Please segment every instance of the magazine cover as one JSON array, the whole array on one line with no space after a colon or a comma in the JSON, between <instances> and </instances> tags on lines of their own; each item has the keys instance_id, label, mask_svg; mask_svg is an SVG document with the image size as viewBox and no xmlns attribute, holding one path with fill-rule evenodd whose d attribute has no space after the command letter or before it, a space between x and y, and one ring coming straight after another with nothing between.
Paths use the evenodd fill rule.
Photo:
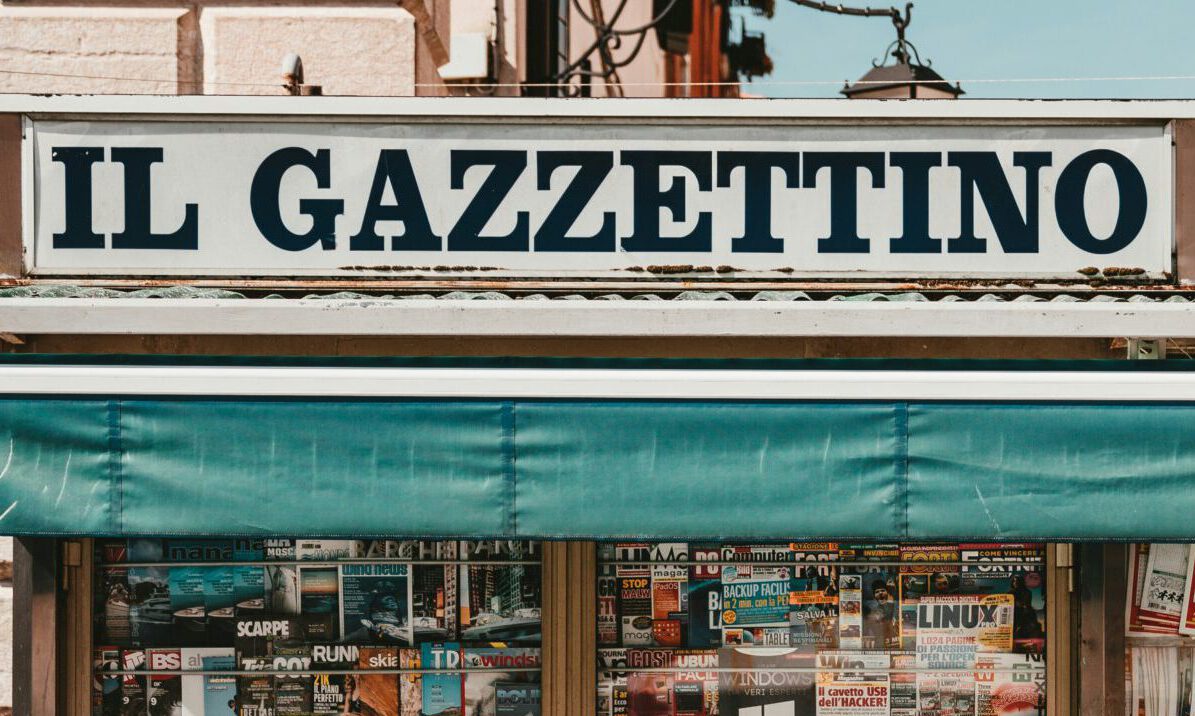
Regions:
<instances>
[{"instance_id":1,"label":"magazine cover","mask_svg":"<svg viewBox=\"0 0 1195 716\"><path fill-rule=\"evenodd\" d=\"M1184 582L1184 594L1180 616L1179 633L1187 635L1195 635L1195 560L1189 557Z\"/></svg>"},{"instance_id":2,"label":"magazine cover","mask_svg":"<svg viewBox=\"0 0 1195 716\"><path fill-rule=\"evenodd\" d=\"M801 564L794 566L791 586L789 620L790 642L791 646L810 652L836 649L838 641L838 592L839 568L831 563L818 564Z\"/></svg>"},{"instance_id":3,"label":"magazine cover","mask_svg":"<svg viewBox=\"0 0 1195 716\"><path fill-rule=\"evenodd\" d=\"M1014 650L1023 653L1044 653L1045 635L1045 601L1044 544L961 544L960 551L962 562L960 581L960 592L966 594L1012 594L1014 603Z\"/></svg>"},{"instance_id":4,"label":"magazine cover","mask_svg":"<svg viewBox=\"0 0 1195 716\"><path fill-rule=\"evenodd\" d=\"M99 609L97 614L98 636L101 642L119 645L129 645L131 638L130 611L131 598L127 567L105 567L99 571Z\"/></svg>"},{"instance_id":5,"label":"magazine cover","mask_svg":"<svg viewBox=\"0 0 1195 716\"><path fill-rule=\"evenodd\" d=\"M863 647L863 575L857 574L839 574L839 615L838 624L839 632L838 637L839 649L860 651Z\"/></svg>"},{"instance_id":6,"label":"magazine cover","mask_svg":"<svg viewBox=\"0 0 1195 716\"><path fill-rule=\"evenodd\" d=\"M869 569L861 574L862 580L862 608L863 648L872 650L889 649L893 650L900 649L900 614L898 598L898 573L892 568L878 568L874 570Z\"/></svg>"},{"instance_id":7,"label":"magazine cover","mask_svg":"<svg viewBox=\"0 0 1195 716\"><path fill-rule=\"evenodd\" d=\"M1140 606L1140 619L1145 622L1154 622L1177 630L1180 622L1188 560L1190 549L1189 544L1153 543L1150 547L1145 569L1144 586Z\"/></svg>"},{"instance_id":8,"label":"magazine cover","mask_svg":"<svg viewBox=\"0 0 1195 716\"><path fill-rule=\"evenodd\" d=\"M233 673L226 676L217 675L191 674L181 676L182 716L236 716L236 677ZM214 647L210 648L185 648L180 651L184 671L215 671L219 670L234 671L236 667L235 651L230 647Z\"/></svg>"},{"instance_id":9,"label":"magazine cover","mask_svg":"<svg viewBox=\"0 0 1195 716\"><path fill-rule=\"evenodd\" d=\"M648 646L653 644L652 627L651 587L650 568L645 566L631 565L619 565L617 569L619 592L618 598L621 638L621 643L625 646Z\"/></svg>"},{"instance_id":10,"label":"magazine cover","mask_svg":"<svg viewBox=\"0 0 1195 716\"><path fill-rule=\"evenodd\" d=\"M618 604L619 589L616 568L609 564L598 564L597 587L598 591L596 611L597 615L598 644L604 646L617 646L619 642L620 628Z\"/></svg>"},{"instance_id":11,"label":"magazine cover","mask_svg":"<svg viewBox=\"0 0 1195 716\"><path fill-rule=\"evenodd\" d=\"M147 710L147 677L142 674L124 674L121 681L121 697L122 705L121 716L146 716ZM121 655L123 671L143 671L146 667L146 652L142 650L124 650Z\"/></svg>"},{"instance_id":12,"label":"magazine cover","mask_svg":"<svg viewBox=\"0 0 1195 716\"><path fill-rule=\"evenodd\" d=\"M152 673L148 676L149 686L147 698L149 716L182 716L181 676L177 674L155 674L154 671L180 671L182 667L181 651L177 649L150 649L146 651L147 669Z\"/></svg>"},{"instance_id":13,"label":"magazine cover","mask_svg":"<svg viewBox=\"0 0 1195 716\"><path fill-rule=\"evenodd\" d=\"M929 595L921 598L918 607L917 642L916 651L919 667L926 669L973 669L978 653L1012 652L1012 643L1013 595L998 595Z\"/></svg>"},{"instance_id":14,"label":"magazine cover","mask_svg":"<svg viewBox=\"0 0 1195 716\"><path fill-rule=\"evenodd\" d=\"M917 667L915 654L894 653L890 655L891 660L890 685L890 716L918 716L917 693Z\"/></svg>"},{"instance_id":15,"label":"magazine cover","mask_svg":"<svg viewBox=\"0 0 1195 716\"><path fill-rule=\"evenodd\" d=\"M510 561L539 560L539 542L523 540L464 540L459 542L458 549L459 559L466 561Z\"/></svg>"},{"instance_id":16,"label":"magazine cover","mask_svg":"<svg viewBox=\"0 0 1195 716\"><path fill-rule=\"evenodd\" d=\"M236 617L234 644L238 657L243 659L249 657L272 657L279 647L301 643L307 639L301 619L285 615L258 614L260 615Z\"/></svg>"},{"instance_id":17,"label":"magazine cover","mask_svg":"<svg viewBox=\"0 0 1195 716\"><path fill-rule=\"evenodd\" d=\"M301 539L294 540L295 559L303 561L319 561L326 562L352 558L356 550L357 542L353 540Z\"/></svg>"},{"instance_id":18,"label":"magazine cover","mask_svg":"<svg viewBox=\"0 0 1195 716\"><path fill-rule=\"evenodd\" d=\"M169 570L164 567L133 567L128 570L128 577L130 594L129 619L131 638L132 642L141 646L153 646L173 643L173 625L169 583Z\"/></svg>"},{"instance_id":19,"label":"magazine cover","mask_svg":"<svg viewBox=\"0 0 1195 716\"><path fill-rule=\"evenodd\" d=\"M264 559L268 561L292 561L296 560L296 541L292 539L280 538L264 539Z\"/></svg>"},{"instance_id":20,"label":"magazine cover","mask_svg":"<svg viewBox=\"0 0 1195 716\"><path fill-rule=\"evenodd\" d=\"M694 546L691 551L694 561L689 564L689 575L687 583L688 595L686 600L689 613L687 623L688 630L686 645L693 648L720 647L723 641L722 630L722 568L720 564L703 564L704 560L717 562L720 553L717 549Z\"/></svg>"},{"instance_id":21,"label":"magazine cover","mask_svg":"<svg viewBox=\"0 0 1195 716\"><path fill-rule=\"evenodd\" d=\"M497 683L501 681L533 683L539 679L539 672L517 671L521 669L539 669L541 665L541 650L537 648L505 648L501 646L477 647L465 646L462 653L464 668L470 670L479 669L484 671L467 672L463 677L463 703L465 716L497 716Z\"/></svg>"},{"instance_id":22,"label":"magazine cover","mask_svg":"<svg viewBox=\"0 0 1195 716\"><path fill-rule=\"evenodd\" d=\"M890 657L886 652L852 652L828 651L817 655L816 716L889 716L890 704L890 686L888 672Z\"/></svg>"},{"instance_id":23,"label":"magazine cover","mask_svg":"<svg viewBox=\"0 0 1195 716\"><path fill-rule=\"evenodd\" d=\"M422 702L423 716L461 716L463 707L460 645L457 643L421 644L421 661L423 669L427 670L422 675ZM436 670L444 670L439 674Z\"/></svg>"},{"instance_id":24,"label":"magazine cover","mask_svg":"<svg viewBox=\"0 0 1195 716\"><path fill-rule=\"evenodd\" d=\"M541 638L542 574L540 565L469 564L461 566L459 591L461 604L461 641L486 642L501 641L521 646L539 645Z\"/></svg>"},{"instance_id":25,"label":"magazine cover","mask_svg":"<svg viewBox=\"0 0 1195 716\"><path fill-rule=\"evenodd\" d=\"M369 644L412 645L412 629L409 623L408 586L409 564L343 564L339 566L340 594L340 632L345 643Z\"/></svg>"},{"instance_id":26,"label":"magazine cover","mask_svg":"<svg viewBox=\"0 0 1195 716\"><path fill-rule=\"evenodd\" d=\"M626 650L625 666L629 670L621 682L627 686L628 708L632 714L655 713L649 709L671 706L673 712L687 716L711 716L717 713L719 676L718 669L718 651L714 649L690 650L645 648ZM655 677L666 676L663 680Z\"/></svg>"},{"instance_id":27,"label":"magazine cover","mask_svg":"<svg viewBox=\"0 0 1195 716\"><path fill-rule=\"evenodd\" d=\"M688 587L688 568L682 564L670 565L654 564L651 568L651 588L652 640L655 645L677 647L684 645L684 636L688 614L687 609Z\"/></svg>"},{"instance_id":28,"label":"magazine cover","mask_svg":"<svg viewBox=\"0 0 1195 716\"><path fill-rule=\"evenodd\" d=\"M629 712L629 693L627 685L617 685L613 687L610 702L610 710L609 712L611 716L628 716Z\"/></svg>"},{"instance_id":29,"label":"magazine cover","mask_svg":"<svg viewBox=\"0 0 1195 716\"><path fill-rule=\"evenodd\" d=\"M769 714L773 711L783 714L815 714L815 688L814 657L794 649L770 648L727 648L719 651L719 675L718 696L720 716L760 716L761 707L766 707Z\"/></svg>"},{"instance_id":30,"label":"magazine cover","mask_svg":"<svg viewBox=\"0 0 1195 716\"><path fill-rule=\"evenodd\" d=\"M311 567L303 566L299 568L300 588L300 604L301 614L305 616L321 616L329 618L334 623L339 624L339 573L337 567ZM335 640L336 636L334 632L328 640Z\"/></svg>"},{"instance_id":31,"label":"magazine cover","mask_svg":"<svg viewBox=\"0 0 1195 716\"><path fill-rule=\"evenodd\" d=\"M727 645L776 644L778 639L788 640L789 634L789 614L791 567L762 567L736 564L722 568L723 643Z\"/></svg>"},{"instance_id":32,"label":"magazine cover","mask_svg":"<svg viewBox=\"0 0 1195 716\"><path fill-rule=\"evenodd\" d=\"M98 647L93 652L92 693L92 716L121 716L121 689L122 675L107 673L122 670L121 652L119 648L111 647Z\"/></svg>"},{"instance_id":33,"label":"magazine cover","mask_svg":"<svg viewBox=\"0 0 1195 716\"><path fill-rule=\"evenodd\" d=\"M1142 609L1142 603L1146 587L1146 570L1151 550L1150 543L1135 543L1130 546L1127 586L1129 593L1126 598L1126 635L1157 636L1175 634L1178 630L1181 624L1169 620L1156 618L1152 615L1147 618Z\"/></svg>"},{"instance_id":34,"label":"magazine cover","mask_svg":"<svg viewBox=\"0 0 1195 716\"><path fill-rule=\"evenodd\" d=\"M234 586L234 568L230 566L204 568L203 599L202 604L206 620L206 644L213 646L233 646L235 633L236 597Z\"/></svg>"},{"instance_id":35,"label":"magazine cover","mask_svg":"<svg viewBox=\"0 0 1195 716\"><path fill-rule=\"evenodd\" d=\"M266 611L266 569L261 566L234 566L232 570L233 574L233 588L235 604L234 616L249 614Z\"/></svg>"},{"instance_id":36,"label":"magazine cover","mask_svg":"<svg viewBox=\"0 0 1195 716\"><path fill-rule=\"evenodd\" d=\"M918 716L969 716L975 713L975 680L973 671L932 671L917 673L917 684Z\"/></svg>"},{"instance_id":37,"label":"magazine cover","mask_svg":"<svg viewBox=\"0 0 1195 716\"><path fill-rule=\"evenodd\" d=\"M398 675L394 673L374 673L380 670L388 670L392 672L399 668L398 649L392 647L370 646L360 646L359 650L358 671L354 676L356 680L355 702L360 716L399 716L399 690Z\"/></svg>"},{"instance_id":38,"label":"magazine cover","mask_svg":"<svg viewBox=\"0 0 1195 716\"><path fill-rule=\"evenodd\" d=\"M166 643L179 646L204 646L207 642L207 624L205 612L205 593L206 567L170 567L168 571L168 584L172 626L172 638Z\"/></svg>"},{"instance_id":39,"label":"magazine cover","mask_svg":"<svg viewBox=\"0 0 1195 716\"><path fill-rule=\"evenodd\" d=\"M422 692L423 686L421 673L404 673L399 676L399 699L401 716L420 716L423 712ZM421 668L421 654L418 648L404 648L399 650L399 668L406 670L417 670Z\"/></svg>"},{"instance_id":40,"label":"magazine cover","mask_svg":"<svg viewBox=\"0 0 1195 716\"><path fill-rule=\"evenodd\" d=\"M627 711L632 716L671 716L676 711L674 690L675 680L674 675L667 673L631 672L627 678Z\"/></svg>"},{"instance_id":41,"label":"magazine cover","mask_svg":"<svg viewBox=\"0 0 1195 716\"><path fill-rule=\"evenodd\" d=\"M615 687L625 688L627 684L627 674L628 648L599 648L597 670L598 694L597 714L611 714L611 704Z\"/></svg>"},{"instance_id":42,"label":"magazine cover","mask_svg":"<svg viewBox=\"0 0 1195 716\"><path fill-rule=\"evenodd\" d=\"M276 716L309 716L313 709L313 677L307 673L274 675L274 707ZM277 671L288 671L303 672L310 671L312 662L311 647L307 645L282 645L275 648L272 660L272 668Z\"/></svg>"},{"instance_id":43,"label":"magazine cover","mask_svg":"<svg viewBox=\"0 0 1195 716\"><path fill-rule=\"evenodd\" d=\"M353 677L343 674L316 673L312 679L312 713L321 716L329 716L335 714L345 714L349 698L348 686ZM356 645L330 644L316 644L311 646L311 670L316 671L339 671L355 669L359 660L359 651Z\"/></svg>"},{"instance_id":44,"label":"magazine cover","mask_svg":"<svg viewBox=\"0 0 1195 716\"><path fill-rule=\"evenodd\" d=\"M237 677L237 696L238 716L275 716L275 703L274 699L275 679L272 675L266 674L257 675L250 674ZM240 656L239 660L241 671L268 671L273 669L273 657L248 657Z\"/></svg>"},{"instance_id":45,"label":"magazine cover","mask_svg":"<svg viewBox=\"0 0 1195 716\"><path fill-rule=\"evenodd\" d=\"M992 653L979 655L975 671L977 716L1043 716L1045 712L1046 688L1045 680L1046 674L1044 658L1039 654L1004 654Z\"/></svg>"},{"instance_id":46,"label":"magazine cover","mask_svg":"<svg viewBox=\"0 0 1195 716\"><path fill-rule=\"evenodd\" d=\"M408 601L411 606L411 620L414 632L413 637L415 643L451 641L457 637L457 617L459 610L456 585L456 565L412 564L410 568L410 592Z\"/></svg>"},{"instance_id":47,"label":"magazine cover","mask_svg":"<svg viewBox=\"0 0 1195 716\"><path fill-rule=\"evenodd\" d=\"M495 712L496 716L541 716L541 687L537 684L506 682L499 682L495 684L496 698L496 705Z\"/></svg>"},{"instance_id":48,"label":"magazine cover","mask_svg":"<svg viewBox=\"0 0 1195 716\"><path fill-rule=\"evenodd\" d=\"M872 562L891 563L900 561L900 545L895 543L839 543L838 548L838 560L852 562Z\"/></svg>"},{"instance_id":49,"label":"magazine cover","mask_svg":"<svg viewBox=\"0 0 1195 716\"><path fill-rule=\"evenodd\" d=\"M296 615L301 613L301 592L299 578L299 568L295 565L272 565L265 567L266 589L269 597L267 611L276 614Z\"/></svg>"}]
</instances>

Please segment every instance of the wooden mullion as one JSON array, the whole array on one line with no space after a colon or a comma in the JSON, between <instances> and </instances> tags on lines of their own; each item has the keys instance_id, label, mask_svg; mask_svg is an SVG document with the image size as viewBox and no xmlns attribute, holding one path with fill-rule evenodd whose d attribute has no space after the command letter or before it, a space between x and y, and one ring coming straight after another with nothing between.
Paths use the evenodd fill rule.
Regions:
<instances>
[{"instance_id":1,"label":"wooden mullion","mask_svg":"<svg viewBox=\"0 0 1195 716\"><path fill-rule=\"evenodd\" d=\"M596 548L593 542L547 542L544 547L543 686L542 713L546 716L594 716L596 700Z\"/></svg>"}]
</instances>

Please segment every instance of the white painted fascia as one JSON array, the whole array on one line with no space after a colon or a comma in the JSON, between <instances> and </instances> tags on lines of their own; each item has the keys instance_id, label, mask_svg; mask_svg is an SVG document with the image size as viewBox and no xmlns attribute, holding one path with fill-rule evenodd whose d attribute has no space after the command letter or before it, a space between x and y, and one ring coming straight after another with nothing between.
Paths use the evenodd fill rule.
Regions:
<instances>
[{"instance_id":1,"label":"white painted fascia","mask_svg":"<svg viewBox=\"0 0 1195 716\"><path fill-rule=\"evenodd\" d=\"M864 337L1002 337L1017 338L1149 337L1195 338L1195 304L1153 302L983 302L721 301L500 300L266 299L50 298L0 298L0 334L176 335L358 335L381 336L549 336Z\"/></svg>"},{"instance_id":2,"label":"white painted fascia","mask_svg":"<svg viewBox=\"0 0 1195 716\"><path fill-rule=\"evenodd\" d=\"M0 395L211 396L484 399L702 400L989 401L1026 402L1086 401L1115 402L1195 402L1195 372L1027 371L641 369L188 366L0 365Z\"/></svg>"}]
</instances>

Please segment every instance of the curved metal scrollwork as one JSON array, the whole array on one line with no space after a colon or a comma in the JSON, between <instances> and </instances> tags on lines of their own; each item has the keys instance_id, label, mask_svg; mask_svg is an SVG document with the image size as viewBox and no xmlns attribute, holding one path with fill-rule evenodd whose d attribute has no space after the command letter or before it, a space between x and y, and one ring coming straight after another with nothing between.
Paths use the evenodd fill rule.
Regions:
<instances>
[{"instance_id":1,"label":"curved metal scrollwork","mask_svg":"<svg viewBox=\"0 0 1195 716\"><path fill-rule=\"evenodd\" d=\"M550 82L562 88L564 95L587 95L595 79L600 79L611 96L624 96L619 70L634 61L643 48L647 35L663 21L679 2L689 2L693 0L669 0L651 20L635 27L619 28L618 23L631 0L619 0L614 10L607 15L601 0L571 0L574 12L595 30L594 40L565 66L550 77ZM792 0L796 5L824 12L861 17L890 17L897 31L897 39L885 53L885 58L890 54L903 63L911 56L920 61L916 49L905 39L905 30L910 22L913 3L907 3L903 12L896 7L884 8L853 7L816 0ZM765 3L763 13L770 16L771 1ZM737 4L758 4L750 0L737 0ZM771 69L768 62L765 71Z\"/></svg>"},{"instance_id":2,"label":"curved metal scrollwork","mask_svg":"<svg viewBox=\"0 0 1195 716\"><path fill-rule=\"evenodd\" d=\"M567 94L576 95L585 94L595 78L601 79L612 96L624 96L618 71L632 62L642 50L648 33L660 23L680 0L670 0L661 12L646 23L631 28L620 28L616 26L623 13L631 0L619 0L617 5L607 19L601 0L588 0L591 9L587 13L582 4L582 0L572 0L573 10L595 30L595 38L591 44L553 77L552 81L564 87ZM628 51L622 53L624 38L636 36ZM596 55L597 68L592 58Z\"/></svg>"}]
</instances>

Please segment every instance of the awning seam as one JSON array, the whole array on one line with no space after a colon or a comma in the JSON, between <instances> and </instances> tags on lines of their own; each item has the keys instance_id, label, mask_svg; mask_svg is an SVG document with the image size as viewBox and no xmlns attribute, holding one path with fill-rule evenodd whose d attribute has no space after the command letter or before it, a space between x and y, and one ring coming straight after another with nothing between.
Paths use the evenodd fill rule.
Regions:
<instances>
[{"instance_id":1,"label":"awning seam","mask_svg":"<svg viewBox=\"0 0 1195 716\"><path fill-rule=\"evenodd\" d=\"M507 513L506 528L509 535L518 535L516 451L517 445L515 403L511 401L503 401L501 410L503 474Z\"/></svg>"},{"instance_id":2,"label":"awning seam","mask_svg":"<svg viewBox=\"0 0 1195 716\"><path fill-rule=\"evenodd\" d=\"M123 532L123 446L122 423L122 400L109 400L108 405L108 459L109 481L109 520L110 526L114 533L119 534Z\"/></svg>"},{"instance_id":3,"label":"awning seam","mask_svg":"<svg viewBox=\"0 0 1195 716\"><path fill-rule=\"evenodd\" d=\"M909 453L909 425L908 402L896 402L894 406L894 427L896 446L896 478L897 482L898 520L897 530L904 538L908 539L910 535L909 528L909 481L908 477Z\"/></svg>"}]
</instances>

